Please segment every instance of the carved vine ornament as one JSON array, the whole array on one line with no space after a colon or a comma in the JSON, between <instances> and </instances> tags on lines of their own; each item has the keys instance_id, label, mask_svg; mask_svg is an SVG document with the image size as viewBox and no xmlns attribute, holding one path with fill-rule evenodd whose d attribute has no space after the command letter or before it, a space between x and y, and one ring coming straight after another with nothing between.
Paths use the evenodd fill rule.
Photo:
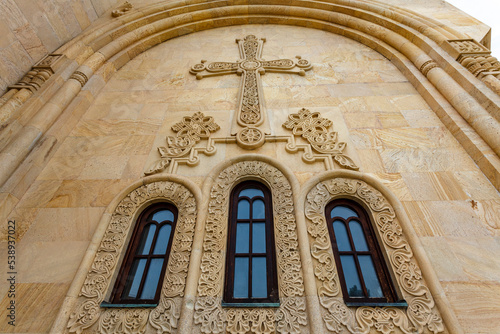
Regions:
<instances>
[{"instance_id":1,"label":"carved vine ornament","mask_svg":"<svg viewBox=\"0 0 500 334\"><path fill-rule=\"evenodd\" d=\"M81 290L77 304L70 316L67 327L69 333L77 333L90 332L122 334L143 333L149 328L158 333L171 333L173 328L177 328L180 311L181 302L184 292L194 233L197 209L193 194L186 187L173 182L161 181L147 184L139 187L126 196L118 205L112 216ZM103 308L99 305L104 301L107 293L112 287L112 277L117 265L120 256L124 251L124 244L128 234L133 228L133 217L140 207L154 200L158 199L171 201L178 209L179 215L174 237L159 304L156 308Z\"/></svg>"},{"instance_id":2,"label":"carved vine ornament","mask_svg":"<svg viewBox=\"0 0 500 334\"><path fill-rule=\"evenodd\" d=\"M315 275L319 283L318 290L320 302L324 309L323 317L327 329L335 333L369 333L372 328L384 334L395 333L399 331L406 334L421 333L439 333L444 332L443 323L430 292L422 277L422 273L414 257L409 244L395 215L394 210L382 194L363 181L354 179L338 178L320 183L311 190L307 196L305 210L308 226L308 231L312 239L311 246L311 254L314 260ZM325 217L325 207L333 198L354 198L364 204L372 215L374 227L378 233L393 272L404 298L409 305L406 309L391 307L365 307L351 308L346 306L341 295L341 290Z\"/></svg>"},{"instance_id":3,"label":"carved vine ornament","mask_svg":"<svg viewBox=\"0 0 500 334\"><path fill-rule=\"evenodd\" d=\"M287 179L278 169L263 162L255 161L246 161L234 164L221 172L212 186L206 223L201 269L198 287L198 297L195 307L194 322L200 326L200 331L205 334L228 333L240 334L247 333L301 333L307 324L302 267L298 247L298 241L291 187ZM221 303L223 291L223 278L227 240L227 228L230 192L235 183L242 179L249 177L259 179L270 187L274 214L274 223L280 300L281 304L278 309L256 308L222 308Z\"/></svg>"}]
</instances>

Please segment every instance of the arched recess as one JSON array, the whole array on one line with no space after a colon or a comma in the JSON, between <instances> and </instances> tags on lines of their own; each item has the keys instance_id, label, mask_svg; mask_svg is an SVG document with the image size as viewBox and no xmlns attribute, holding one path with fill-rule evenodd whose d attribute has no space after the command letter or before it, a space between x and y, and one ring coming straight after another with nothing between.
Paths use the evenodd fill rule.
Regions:
<instances>
[{"instance_id":1,"label":"arched recess","mask_svg":"<svg viewBox=\"0 0 500 334\"><path fill-rule=\"evenodd\" d=\"M307 306L295 215L293 193L298 191L297 183L289 180L291 173L285 173L277 167L278 163L269 158L256 155L246 155L222 164L223 168L216 168L217 172L209 178L210 182L204 188L210 192L206 195L209 199L205 224L205 233L198 285L198 295L195 305L194 322L202 333L241 333L245 332L260 333L301 333L309 321L306 315ZM266 308L256 307L240 308L222 307L224 268L226 262L227 230L230 193L237 184L245 180L256 180L268 186L272 194L272 203L274 214L274 222L275 244L280 304L280 308Z\"/></svg>"},{"instance_id":2,"label":"arched recess","mask_svg":"<svg viewBox=\"0 0 500 334\"><path fill-rule=\"evenodd\" d=\"M170 332L178 326L190 260L197 217L197 207L200 202L200 189L190 181L178 176L163 176L146 178L131 185L113 200L100 222L80 268L72 284L59 314L52 328L52 332L84 333L88 332L111 333L144 333L149 327L149 332ZM178 209L178 219L158 306L154 308L107 308L99 306L110 295L137 217L143 209L156 202L170 202Z\"/></svg>"},{"instance_id":3,"label":"arched recess","mask_svg":"<svg viewBox=\"0 0 500 334\"><path fill-rule=\"evenodd\" d=\"M328 331L339 333L369 333L373 328L385 334L397 332L408 333L463 333L438 281L404 212L399 204L394 208L393 203L398 201L394 195L386 196L390 192L375 179L357 172L344 171L327 172L307 182L303 187L300 201L304 204L305 221L309 236L310 254L313 262L317 293L322 309L324 324ZM368 214L398 293L407 303L409 307L387 306L370 306L348 307L343 300L332 247L325 216L325 208L328 203L339 198L352 200L364 207Z\"/></svg>"},{"instance_id":4,"label":"arched recess","mask_svg":"<svg viewBox=\"0 0 500 334\"><path fill-rule=\"evenodd\" d=\"M455 40L464 41L467 37L419 14L371 0L351 1L347 0L301 1L270 0L263 4L259 1L238 2L189 0L175 2L165 1L131 11L115 20L94 27L54 52L65 57L63 66L53 75L51 89L34 105L18 108L25 100L15 95L8 98L1 110L12 114L0 134L0 143L3 165L0 171L0 184L4 184L24 160L27 168L39 168L40 160L46 161L59 143L57 136L46 134L76 97L80 97L80 103L89 103L115 71L141 52L172 38L202 30L232 25L251 24L287 24L321 29L353 39L379 52L394 63L422 95L452 133L495 186L500 190L500 145L497 139L500 133L500 97L494 90L500 91L500 81L496 77L485 75L493 91L455 60L456 54L462 54L453 47ZM474 49L475 42L465 41L456 48ZM40 143L40 149L32 150L36 143ZM9 182L7 191L16 185ZM24 88L17 93L25 96ZM25 159L32 152L32 159ZM44 93L42 88L37 94Z\"/></svg>"}]
</instances>

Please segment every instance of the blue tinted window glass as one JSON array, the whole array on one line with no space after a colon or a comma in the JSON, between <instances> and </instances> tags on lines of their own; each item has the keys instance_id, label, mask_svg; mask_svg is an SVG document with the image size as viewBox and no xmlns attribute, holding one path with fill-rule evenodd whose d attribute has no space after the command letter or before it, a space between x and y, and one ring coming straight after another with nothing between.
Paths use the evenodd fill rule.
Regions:
<instances>
[{"instance_id":1,"label":"blue tinted window glass","mask_svg":"<svg viewBox=\"0 0 500 334\"><path fill-rule=\"evenodd\" d=\"M143 290L141 294L141 299L154 299L157 289L164 260L165 259L159 259L151 259Z\"/></svg>"},{"instance_id":2,"label":"blue tinted window glass","mask_svg":"<svg viewBox=\"0 0 500 334\"><path fill-rule=\"evenodd\" d=\"M153 254L157 255L161 254L165 254L168 246L169 238L170 240L171 229L171 225L167 224L161 227L158 235L153 253Z\"/></svg>"},{"instance_id":3,"label":"blue tinted window glass","mask_svg":"<svg viewBox=\"0 0 500 334\"><path fill-rule=\"evenodd\" d=\"M236 237L236 253L249 253L249 223L239 223L237 224Z\"/></svg>"},{"instance_id":4,"label":"blue tinted window glass","mask_svg":"<svg viewBox=\"0 0 500 334\"><path fill-rule=\"evenodd\" d=\"M377 298L384 297L376 271L372 259L370 255L359 255L358 258L360 264L361 270L368 294L368 297Z\"/></svg>"},{"instance_id":5,"label":"blue tinted window glass","mask_svg":"<svg viewBox=\"0 0 500 334\"><path fill-rule=\"evenodd\" d=\"M265 219L265 205L263 201L261 200L255 200L252 204L252 218L255 219Z\"/></svg>"},{"instance_id":6,"label":"blue tinted window glass","mask_svg":"<svg viewBox=\"0 0 500 334\"><path fill-rule=\"evenodd\" d=\"M149 224L144 227L139 245L138 249L136 254L141 255L145 255L149 254L151 247L152 242L156 231L156 225L152 224Z\"/></svg>"},{"instance_id":7,"label":"blue tinted window glass","mask_svg":"<svg viewBox=\"0 0 500 334\"><path fill-rule=\"evenodd\" d=\"M347 289L349 297L364 297L360 281L354 260L353 256L349 255L342 255L340 256L346 284Z\"/></svg>"},{"instance_id":8,"label":"blue tinted window glass","mask_svg":"<svg viewBox=\"0 0 500 334\"><path fill-rule=\"evenodd\" d=\"M266 251L266 238L265 223L253 223L252 228L252 252L255 253L265 253Z\"/></svg>"},{"instance_id":9,"label":"blue tinted window glass","mask_svg":"<svg viewBox=\"0 0 500 334\"><path fill-rule=\"evenodd\" d=\"M267 276L266 257L253 257L252 260L252 298L267 298Z\"/></svg>"},{"instance_id":10,"label":"blue tinted window glass","mask_svg":"<svg viewBox=\"0 0 500 334\"><path fill-rule=\"evenodd\" d=\"M333 224L334 232L337 245L339 251L352 251L351 247L347 232L346 227L344 223L340 221L334 221Z\"/></svg>"},{"instance_id":11,"label":"blue tinted window glass","mask_svg":"<svg viewBox=\"0 0 500 334\"><path fill-rule=\"evenodd\" d=\"M248 280L249 276L249 259L245 257L236 257L235 259L234 288L234 298L248 298L249 282Z\"/></svg>"},{"instance_id":12,"label":"blue tinted window glass","mask_svg":"<svg viewBox=\"0 0 500 334\"><path fill-rule=\"evenodd\" d=\"M351 233L356 251L369 251L369 250L365 237L363 229L361 225L358 221L350 221L349 224Z\"/></svg>"},{"instance_id":13,"label":"blue tinted window glass","mask_svg":"<svg viewBox=\"0 0 500 334\"><path fill-rule=\"evenodd\" d=\"M149 218L149 220L153 220L159 223L166 221L174 222L174 214L169 210L162 210L153 214L152 217Z\"/></svg>"},{"instance_id":14,"label":"blue tinted window glass","mask_svg":"<svg viewBox=\"0 0 500 334\"><path fill-rule=\"evenodd\" d=\"M136 298L137 296L141 281L143 276L144 270L147 260L145 259L134 260L134 261L131 267L129 274L123 294L124 298Z\"/></svg>"},{"instance_id":15,"label":"blue tinted window glass","mask_svg":"<svg viewBox=\"0 0 500 334\"><path fill-rule=\"evenodd\" d=\"M239 197L241 197L245 196L251 199L258 196L264 197L264 195L262 191L258 189L250 188L249 189L245 189L243 190L239 193Z\"/></svg>"},{"instance_id":16,"label":"blue tinted window glass","mask_svg":"<svg viewBox=\"0 0 500 334\"><path fill-rule=\"evenodd\" d=\"M250 206L249 201L245 200L240 200L238 203L238 208L237 219L249 219L250 217Z\"/></svg>"},{"instance_id":17,"label":"blue tinted window glass","mask_svg":"<svg viewBox=\"0 0 500 334\"><path fill-rule=\"evenodd\" d=\"M357 213L351 209L345 206L336 206L331 212L331 218L337 217L341 217L342 218L347 219L350 217L358 217Z\"/></svg>"}]
</instances>

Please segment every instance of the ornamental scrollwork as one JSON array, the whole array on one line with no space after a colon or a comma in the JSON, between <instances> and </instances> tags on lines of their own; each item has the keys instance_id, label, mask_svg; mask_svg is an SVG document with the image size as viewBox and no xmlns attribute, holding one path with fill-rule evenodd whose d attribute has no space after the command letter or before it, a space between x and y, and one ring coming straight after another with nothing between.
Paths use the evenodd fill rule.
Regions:
<instances>
[{"instance_id":1,"label":"ornamental scrollwork","mask_svg":"<svg viewBox=\"0 0 500 334\"><path fill-rule=\"evenodd\" d=\"M369 333L372 328L384 334L388 334L400 331L407 334L414 333L440 333L444 331L444 326L431 294L423 279L421 271L414 257L410 246L404 235L393 208L381 193L363 181L355 179L335 178L317 184L308 194L306 198L305 213L308 225L308 233L312 239L311 250L315 268L314 273L319 282L318 291L320 302L326 312L323 317L327 329L336 333ZM351 308L346 306L342 299L340 286L328 232L325 216L325 207L333 198L346 197L353 198L365 204L372 216L374 229L378 232L382 241L382 247L388 255L389 263L393 270L398 284L408 305L406 309L394 307L367 307Z\"/></svg>"},{"instance_id":2,"label":"ornamental scrollwork","mask_svg":"<svg viewBox=\"0 0 500 334\"><path fill-rule=\"evenodd\" d=\"M243 161L234 164L223 170L216 179L211 189L205 231L201 269L198 287L198 299L195 306L195 324L200 325L201 333L221 333L225 331L232 333L274 333L300 333L301 326L305 326L307 322L305 308L304 286L299 253L291 185L280 170L261 161ZM231 189L240 179L251 177L259 179L266 183L271 189L274 215L277 267L281 306L277 309L245 308L222 308L221 306L227 232L229 200Z\"/></svg>"},{"instance_id":3,"label":"ornamental scrollwork","mask_svg":"<svg viewBox=\"0 0 500 334\"><path fill-rule=\"evenodd\" d=\"M144 333L150 326L158 333L170 333L177 327L180 314L180 300L184 293L189 262L194 234L196 217L196 204L194 196L187 188L180 184L168 181L158 181L143 185L133 190L117 205L106 230L82 287L76 306L70 316L67 327L69 332L80 334L97 326L98 333ZM106 293L112 286L112 277L117 266L120 255L124 250L128 234L133 226L133 217L137 210L153 200L169 200L178 208L179 215L161 294L159 305L154 309L136 308L127 309L99 307L105 298Z\"/></svg>"},{"instance_id":4,"label":"ornamental scrollwork","mask_svg":"<svg viewBox=\"0 0 500 334\"><path fill-rule=\"evenodd\" d=\"M191 116L184 117L182 121L173 125L171 129L176 132L176 136L166 136L167 147L158 147L158 151L160 155L161 159L153 164L153 166L144 175L149 175L161 172L167 168L173 160L194 154L194 146L204 138L209 138L212 132L216 132L220 129L219 125L215 123L213 117L207 116L200 112L197 112ZM215 153L215 147L209 144L206 148L202 150L205 154L210 155ZM199 160L190 158L187 163L196 164Z\"/></svg>"},{"instance_id":5,"label":"ornamental scrollwork","mask_svg":"<svg viewBox=\"0 0 500 334\"><path fill-rule=\"evenodd\" d=\"M329 120L324 118L317 112L312 112L307 109L302 108L298 113L290 114L287 121L282 125L287 129L292 130L293 134L297 136L301 136L308 141L314 151L324 155L331 155L336 162L342 167L354 170L360 169L349 156L345 155L344 151L347 145L345 142L338 141L338 136L337 132L327 130L334 124ZM291 147L288 144L287 149L295 151L297 147ZM309 156L308 161L312 161ZM305 157L307 158L307 153Z\"/></svg>"}]
</instances>

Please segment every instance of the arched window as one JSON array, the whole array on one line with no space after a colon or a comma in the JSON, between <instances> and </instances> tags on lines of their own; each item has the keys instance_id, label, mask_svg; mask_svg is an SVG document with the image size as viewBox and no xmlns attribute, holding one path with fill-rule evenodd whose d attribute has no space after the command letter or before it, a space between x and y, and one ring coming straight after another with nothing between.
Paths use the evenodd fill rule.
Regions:
<instances>
[{"instance_id":1,"label":"arched window","mask_svg":"<svg viewBox=\"0 0 500 334\"><path fill-rule=\"evenodd\" d=\"M151 206L144 210L139 217L133 234L111 298L112 304L154 304L158 303L165 271L167 267L169 256L177 218L177 209L172 205L168 203L159 203Z\"/></svg>"},{"instance_id":2,"label":"arched window","mask_svg":"<svg viewBox=\"0 0 500 334\"><path fill-rule=\"evenodd\" d=\"M278 302L277 278L275 260L274 232L271 195L267 187L255 181L246 181L236 186L231 194L229 220L228 243L228 253L226 263L226 274L224 298L224 303L274 303Z\"/></svg>"},{"instance_id":3,"label":"arched window","mask_svg":"<svg viewBox=\"0 0 500 334\"><path fill-rule=\"evenodd\" d=\"M326 207L326 216L334 254L339 274L344 300L350 302L395 303L397 298L390 277L367 214L361 206L351 200L340 199L330 202Z\"/></svg>"}]
</instances>

